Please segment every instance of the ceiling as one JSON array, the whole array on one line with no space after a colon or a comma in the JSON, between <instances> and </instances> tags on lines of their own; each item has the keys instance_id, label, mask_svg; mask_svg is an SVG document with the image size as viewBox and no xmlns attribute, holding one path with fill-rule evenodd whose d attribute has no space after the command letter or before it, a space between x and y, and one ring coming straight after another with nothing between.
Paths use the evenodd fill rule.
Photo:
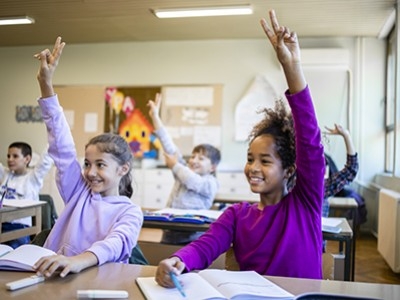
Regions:
<instances>
[{"instance_id":1,"label":"ceiling","mask_svg":"<svg viewBox=\"0 0 400 300\"><path fill-rule=\"evenodd\" d=\"M275 8L280 23L296 31L300 37L360 36L377 37L395 8L396 0L247 0L240 1L206 0L88 0L0 0L0 16L16 16L27 15L35 19L35 25L0 26L0 46L15 46L51 44L59 34L68 44L81 43L124 42L133 41L198 40L211 39L231 39L262 38L264 34L258 24L259 19L268 16L268 9ZM152 14L151 9L185 7L234 5L251 3L255 14L248 16L233 16L200 18L158 19Z\"/></svg>"}]
</instances>

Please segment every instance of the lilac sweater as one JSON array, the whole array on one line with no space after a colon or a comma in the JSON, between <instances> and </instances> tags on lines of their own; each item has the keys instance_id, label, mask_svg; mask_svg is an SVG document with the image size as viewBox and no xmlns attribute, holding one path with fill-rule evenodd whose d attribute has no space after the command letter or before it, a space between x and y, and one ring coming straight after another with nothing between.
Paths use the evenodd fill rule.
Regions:
<instances>
[{"instance_id":1,"label":"lilac sweater","mask_svg":"<svg viewBox=\"0 0 400 300\"><path fill-rule=\"evenodd\" d=\"M323 197L323 188L325 164L320 132L317 122L310 93L308 87L301 92L292 95L285 93L292 111L296 133L296 155L297 177L296 184L291 192L275 205L267 206L262 210L258 209L257 204L242 203L233 205L226 210L217 221L212 224L209 230L197 240L177 251L174 255L179 257L185 264L187 271L207 268L218 256L226 251L232 246L238 263L241 270L253 270L264 275L321 279L322 275L321 257L322 253L321 208Z\"/></svg>"},{"instance_id":2,"label":"lilac sweater","mask_svg":"<svg viewBox=\"0 0 400 300\"><path fill-rule=\"evenodd\" d=\"M143 220L143 216L140 208L131 202L130 198L123 196L113 196L103 197L97 193L93 193L86 183L81 171L81 167L77 159L75 147L68 123L66 121L62 108L59 104L57 95L44 99L38 100L48 132L49 154L53 159L57 170L56 183L61 196L65 203L65 207L62 212L45 243L44 247L66 256L73 256L88 251L94 253L97 257L100 265L106 262L128 262L132 249L136 244Z\"/></svg>"}]
</instances>

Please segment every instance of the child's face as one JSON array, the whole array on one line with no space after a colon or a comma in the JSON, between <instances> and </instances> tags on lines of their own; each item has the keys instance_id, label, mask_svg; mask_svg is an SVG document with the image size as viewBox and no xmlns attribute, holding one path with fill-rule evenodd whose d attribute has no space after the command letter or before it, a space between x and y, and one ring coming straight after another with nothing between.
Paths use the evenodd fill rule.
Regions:
<instances>
[{"instance_id":1,"label":"child's face","mask_svg":"<svg viewBox=\"0 0 400 300\"><path fill-rule=\"evenodd\" d=\"M20 148L12 147L8 149L7 160L7 164L10 171L14 171L15 174L23 174L26 170L31 157L32 156L28 155L24 157Z\"/></svg>"},{"instance_id":2,"label":"child's face","mask_svg":"<svg viewBox=\"0 0 400 300\"><path fill-rule=\"evenodd\" d=\"M128 169L126 165L120 166L114 158L112 154L102 152L94 145L89 145L85 151L85 157L83 173L86 180L93 192L99 193L103 196L115 196L119 195L119 183L122 176L125 175Z\"/></svg>"},{"instance_id":3,"label":"child's face","mask_svg":"<svg viewBox=\"0 0 400 300\"><path fill-rule=\"evenodd\" d=\"M283 169L281 160L277 153L276 148L275 141L273 137L269 135L261 135L254 139L249 146L246 165L244 171L250 186L252 192L262 194L269 194L273 197L280 198L284 189L286 172Z\"/></svg>"},{"instance_id":4,"label":"child's face","mask_svg":"<svg viewBox=\"0 0 400 300\"><path fill-rule=\"evenodd\" d=\"M192 154L188 161L188 167L194 172L200 175L204 175L209 174L215 171L215 165L211 162L210 158L209 158L202 153L198 152L194 152L196 153L192 153Z\"/></svg>"}]
</instances>

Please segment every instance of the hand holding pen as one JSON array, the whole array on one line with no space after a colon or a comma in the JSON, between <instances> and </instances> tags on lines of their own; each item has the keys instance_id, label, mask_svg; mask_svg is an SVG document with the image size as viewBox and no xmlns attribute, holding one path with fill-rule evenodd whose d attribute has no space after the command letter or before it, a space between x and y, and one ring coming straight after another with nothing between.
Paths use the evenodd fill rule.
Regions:
<instances>
[{"instance_id":1,"label":"hand holding pen","mask_svg":"<svg viewBox=\"0 0 400 300\"><path fill-rule=\"evenodd\" d=\"M165 259L160 262L156 272L155 280L159 285L167 288L171 288L175 287L180 286L177 276L182 273L185 268L185 264L181 261L179 257L174 256L169 258ZM176 280L174 281L174 276ZM178 282L178 285L175 283Z\"/></svg>"}]
</instances>

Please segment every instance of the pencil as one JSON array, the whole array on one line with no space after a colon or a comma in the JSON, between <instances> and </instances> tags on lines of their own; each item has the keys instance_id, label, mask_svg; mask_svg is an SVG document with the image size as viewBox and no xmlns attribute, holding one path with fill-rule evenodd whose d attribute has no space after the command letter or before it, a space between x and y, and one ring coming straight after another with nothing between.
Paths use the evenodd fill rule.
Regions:
<instances>
[{"instance_id":1,"label":"pencil","mask_svg":"<svg viewBox=\"0 0 400 300\"><path fill-rule=\"evenodd\" d=\"M169 273L169 274L175 286L178 290L182 296L186 298L186 294L185 294L181 285L178 279L177 280L177 276L172 272Z\"/></svg>"}]
</instances>

